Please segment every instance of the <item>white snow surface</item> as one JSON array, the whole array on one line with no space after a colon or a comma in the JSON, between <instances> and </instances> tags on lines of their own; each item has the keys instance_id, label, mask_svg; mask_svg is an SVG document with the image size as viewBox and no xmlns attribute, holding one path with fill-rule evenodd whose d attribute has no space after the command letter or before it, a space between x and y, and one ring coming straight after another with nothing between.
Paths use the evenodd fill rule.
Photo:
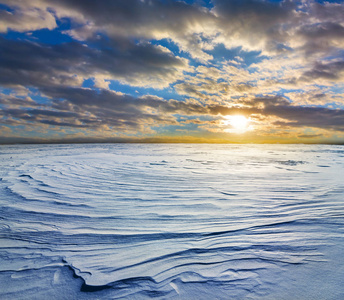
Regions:
<instances>
[{"instance_id":1,"label":"white snow surface","mask_svg":"<svg viewBox=\"0 0 344 300\"><path fill-rule=\"evenodd\" d=\"M344 299L344 146L326 145L240 145L196 144L80 144L76 145L9 145L0 147L0 299L276 299Z\"/></svg>"}]
</instances>

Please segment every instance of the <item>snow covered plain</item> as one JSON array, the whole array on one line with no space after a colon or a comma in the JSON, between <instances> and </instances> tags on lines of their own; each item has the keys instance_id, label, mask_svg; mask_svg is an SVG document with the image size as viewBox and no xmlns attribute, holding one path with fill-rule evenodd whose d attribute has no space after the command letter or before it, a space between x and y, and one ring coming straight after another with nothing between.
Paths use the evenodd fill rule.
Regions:
<instances>
[{"instance_id":1,"label":"snow covered plain","mask_svg":"<svg viewBox=\"0 0 344 300\"><path fill-rule=\"evenodd\" d=\"M127 144L91 144L87 145L22 145L0 146L0 299L150 299L344 299L344 147L325 145L255 145Z\"/></svg>"}]
</instances>

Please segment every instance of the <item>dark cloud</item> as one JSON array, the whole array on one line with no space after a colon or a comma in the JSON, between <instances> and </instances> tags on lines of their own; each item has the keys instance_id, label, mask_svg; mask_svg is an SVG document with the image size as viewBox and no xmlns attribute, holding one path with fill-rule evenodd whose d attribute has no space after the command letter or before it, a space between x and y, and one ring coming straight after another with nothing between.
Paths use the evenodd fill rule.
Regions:
<instances>
[{"instance_id":1,"label":"dark cloud","mask_svg":"<svg viewBox=\"0 0 344 300\"><path fill-rule=\"evenodd\" d=\"M285 20L290 16L291 9L297 7L290 1L276 2L272 2L256 0L238 0L234 1L218 0L214 0L214 12L218 15L225 18L229 18L229 22L231 21L230 18L236 19L241 19L243 24L246 23L250 24L254 23L261 27L261 26L265 27L270 25L274 25L278 22Z\"/></svg>"},{"instance_id":2,"label":"dark cloud","mask_svg":"<svg viewBox=\"0 0 344 300\"><path fill-rule=\"evenodd\" d=\"M25 99L16 97L14 96L2 94L0 94L0 104L5 105L15 106L34 107L40 106L40 104L39 104L31 99L32 98L26 97Z\"/></svg>"},{"instance_id":3,"label":"dark cloud","mask_svg":"<svg viewBox=\"0 0 344 300\"><path fill-rule=\"evenodd\" d=\"M202 84L197 83L181 83L174 86L175 90L180 94L190 96L188 97L193 97L197 99L207 100L211 101L214 95L218 96L223 95L241 95L254 89L254 86L248 83L246 84L236 84L224 82L216 82L215 80L211 80L207 79L208 80L204 80Z\"/></svg>"},{"instance_id":4,"label":"dark cloud","mask_svg":"<svg viewBox=\"0 0 344 300\"><path fill-rule=\"evenodd\" d=\"M196 104L172 100L167 101L157 97L149 96L138 98L133 97L129 95L115 93L115 92L105 90L97 91L89 89L73 88L66 87L64 88L54 88L44 89L44 92L51 97L58 99L64 99L64 101L56 100L53 103L53 107L57 109L71 108L69 104L71 104L83 109L86 109L91 112L102 111L106 111L111 116L115 112L122 114L133 114L137 119L140 115L149 116L145 111L146 107L156 110L161 116L166 113L180 113L188 115L199 114L205 114L208 110L203 106ZM154 116L156 119L158 116Z\"/></svg>"},{"instance_id":5,"label":"dark cloud","mask_svg":"<svg viewBox=\"0 0 344 300\"><path fill-rule=\"evenodd\" d=\"M47 3L58 12L62 7L63 11L61 13L72 15L81 14L83 18L90 22L93 22L95 26L101 27L105 26L111 28L111 26L120 30L117 34L125 33L125 35L132 34L136 37L145 35L149 36L153 34L149 29L156 31L171 31L182 32L184 28L189 28L190 25L196 25L210 15L207 9L194 5L190 5L182 1L176 1L168 0L164 1L152 0L147 1L135 0L100 0L96 1L90 0L48 0ZM145 34L143 30L147 30Z\"/></svg>"},{"instance_id":6,"label":"dark cloud","mask_svg":"<svg viewBox=\"0 0 344 300\"><path fill-rule=\"evenodd\" d=\"M337 110L320 107L312 107L294 106L282 97L261 97L244 101L245 107L231 107L220 105L203 105L187 102L172 100L167 101L153 96L149 96L138 98L105 90L97 91L90 89L63 87L51 87L43 89L45 93L54 99L51 105L41 109L27 108L14 109L10 108L2 110L2 115L7 118L29 122L35 122L52 125L86 128L97 128L104 125L117 129L133 129L138 130L145 125L177 125L175 114L188 116L205 115L216 117L237 114L249 116L253 114L265 116L274 116L284 120L275 122L275 126L302 127L311 127L344 131L344 110Z\"/></svg>"},{"instance_id":7,"label":"dark cloud","mask_svg":"<svg viewBox=\"0 0 344 300\"><path fill-rule=\"evenodd\" d=\"M49 0L48 2L56 11L58 15L72 17L80 23L84 25L84 27L68 32L76 38L81 38L93 36L100 32L104 32L112 38L122 37L132 39L150 40L155 39L159 40L164 38L173 40L179 46L181 50L189 52L192 56L200 59L209 58L211 57L203 51L201 35L207 35L207 27L211 30L215 24L216 20L214 16L209 10L197 5L190 5L182 1L177 1L167 0L163 1L155 0L144 1L138 0L104 0L96 1L88 0L84 1L80 0Z\"/></svg>"},{"instance_id":8,"label":"dark cloud","mask_svg":"<svg viewBox=\"0 0 344 300\"><path fill-rule=\"evenodd\" d=\"M247 98L242 98L237 102L246 106L258 108L273 107L285 106L289 106L290 102L286 99L284 97L278 96L271 96L267 97L263 97Z\"/></svg>"},{"instance_id":9,"label":"dark cloud","mask_svg":"<svg viewBox=\"0 0 344 300\"><path fill-rule=\"evenodd\" d=\"M297 136L300 138L307 138L305 139L319 138L323 136L322 134L302 134Z\"/></svg>"},{"instance_id":10,"label":"dark cloud","mask_svg":"<svg viewBox=\"0 0 344 300\"><path fill-rule=\"evenodd\" d=\"M319 53L323 53L325 55L335 54L341 50L341 45L344 45L344 27L340 23L328 22L322 22L324 23L312 24L306 24L299 29L297 33L305 41L303 46L301 48L305 53L308 56Z\"/></svg>"},{"instance_id":11,"label":"dark cloud","mask_svg":"<svg viewBox=\"0 0 344 300\"><path fill-rule=\"evenodd\" d=\"M343 4L342 6L342 1L338 1L336 4L334 0L333 2L335 3L330 3L333 1L324 1L323 3L319 3L315 1L308 1L310 2L305 1L305 8L313 18L317 21L321 20L323 22L339 22L343 21L344 9Z\"/></svg>"},{"instance_id":12,"label":"dark cloud","mask_svg":"<svg viewBox=\"0 0 344 300\"><path fill-rule=\"evenodd\" d=\"M339 80L343 79L344 65L344 61L336 61L325 64L321 62L317 62L313 67L312 69L307 71L302 74L301 80L309 81L317 79L334 80Z\"/></svg>"},{"instance_id":13,"label":"dark cloud","mask_svg":"<svg viewBox=\"0 0 344 300\"><path fill-rule=\"evenodd\" d=\"M68 32L73 36L82 40L94 37L99 33L104 33L113 38L136 39L150 40L167 38L175 42L181 50L189 52L192 56L201 59L212 59L211 55L207 54L204 50L212 49L216 43L223 43L229 47L236 47L240 46L253 50L259 50L278 53L293 50L294 40L301 36L304 40L300 49L311 51L311 45L315 43L318 47L313 47L313 52L322 48L342 48L337 43L333 43L333 39L343 38L343 18L344 12L343 5L325 2L321 4L314 1L294 1L290 0L280 1L246 0L214 0L211 10L195 3L191 5L181 1L166 0L162 1L156 0L143 1L139 0L101 0L97 1L89 0L36 0L28 2L17 0L1 0L7 5L13 8L14 12L10 14L3 12L7 17L13 18L20 24L14 29L20 31L31 30L21 22L19 18L27 15L31 18L25 22L33 28L52 28L56 27L54 16L58 18L69 17L79 26L75 26ZM3 26L6 27L6 21Z\"/></svg>"},{"instance_id":14,"label":"dark cloud","mask_svg":"<svg viewBox=\"0 0 344 300\"><path fill-rule=\"evenodd\" d=\"M218 18L217 19L220 26L223 37L220 36L218 40L228 46L226 47L240 46L249 50L260 50L271 55L298 51L301 55L302 53L306 59L311 59L310 55L320 53L325 56L340 50L343 48L344 29L343 28L343 18L344 12L343 5L326 2L322 4L311 1L274 1L250 0L237 1L215 0L213 10Z\"/></svg>"},{"instance_id":15,"label":"dark cloud","mask_svg":"<svg viewBox=\"0 0 344 300\"><path fill-rule=\"evenodd\" d=\"M322 107L313 107L295 106L289 105L277 106L273 106L269 105L264 110L264 114L276 116L284 119L287 121L279 121L275 122L275 125L294 127L309 127L320 128L330 130L344 131L344 110L340 109L330 109Z\"/></svg>"},{"instance_id":16,"label":"dark cloud","mask_svg":"<svg viewBox=\"0 0 344 300\"><path fill-rule=\"evenodd\" d=\"M207 111L203 106L181 102L174 100L167 101L154 97L135 98L128 95L119 94L105 90L97 91L90 89L63 87L50 87L42 89L47 96L54 98L51 106L46 105L45 109L33 109L29 107L23 107L19 109L8 108L2 110L2 116L8 118L13 118L17 120L27 121L53 125L88 128L97 128L103 125L111 126L117 129L135 129L139 130L144 124L177 124L172 114L180 113L189 115L194 114L203 114Z\"/></svg>"},{"instance_id":17,"label":"dark cloud","mask_svg":"<svg viewBox=\"0 0 344 300\"><path fill-rule=\"evenodd\" d=\"M324 22L326 23L314 24L307 24L299 29L298 33L304 36L305 37L314 39L321 38L344 38L344 28L341 24L330 22Z\"/></svg>"},{"instance_id":18,"label":"dark cloud","mask_svg":"<svg viewBox=\"0 0 344 300\"><path fill-rule=\"evenodd\" d=\"M223 37L218 40L222 42L229 48L237 46L241 46L245 49L252 50L259 50L278 53L287 49L290 36L288 32L293 23L298 23L299 16L296 12L297 4L292 1L271 2L256 0L231 1L221 0L214 0L215 6L213 10L218 17L218 21L222 29L221 32Z\"/></svg>"},{"instance_id":19,"label":"dark cloud","mask_svg":"<svg viewBox=\"0 0 344 300\"><path fill-rule=\"evenodd\" d=\"M78 85L77 75L86 78L103 75L108 79L115 79L127 81L134 85L141 85L148 84L160 86L164 86L178 79L188 67L186 60L175 56L170 52L166 52L161 48L147 43L143 44L126 43L125 48L114 41L110 43L102 42L99 48L94 48L75 42L50 46L31 42L7 40L0 37L0 84L5 85L41 86L58 85Z\"/></svg>"}]
</instances>

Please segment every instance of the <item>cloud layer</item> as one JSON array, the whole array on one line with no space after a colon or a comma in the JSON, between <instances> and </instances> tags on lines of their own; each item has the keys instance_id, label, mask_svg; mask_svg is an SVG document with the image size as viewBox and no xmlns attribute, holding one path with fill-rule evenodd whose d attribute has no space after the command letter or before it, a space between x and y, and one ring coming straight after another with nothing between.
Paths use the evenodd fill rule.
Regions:
<instances>
[{"instance_id":1,"label":"cloud layer","mask_svg":"<svg viewBox=\"0 0 344 300\"><path fill-rule=\"evenodd\" d=\"M231 125L224 121L228 115L242 114L249 119L250 126L240 141L285 141L291 142L318 141L344 142L344 5L340 2L307 1L215 0L210 2L139 0L112 1L108 0L36 0L30 1L0 0L0 106L2 139L25 138L61 139L75 137L103 138L122 137L128 138L184 136L186 140L194 136L233 141L239 135L229 131Z\"/></svg>"}]
</instances>

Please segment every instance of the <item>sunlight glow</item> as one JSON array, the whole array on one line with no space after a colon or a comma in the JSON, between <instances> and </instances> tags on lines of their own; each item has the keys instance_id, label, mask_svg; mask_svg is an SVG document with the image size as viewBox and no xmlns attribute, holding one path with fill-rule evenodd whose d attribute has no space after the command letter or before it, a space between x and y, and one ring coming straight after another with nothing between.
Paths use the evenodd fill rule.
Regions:
<instances>
[{"instance_id":1,"label":"sunlight glow","mask_svg":"<svg viewBox=\"0 0 344 300\"><path fill-rule=\"evenodd\" d=\"M232 130L227 130L229 131L233 131L233 128L235 132L240 133L244 132L248 129L249 119L244 116L240 115L228 115L230 116L226 116L226 118L228 121L226 122L227 124L232 126Z\"/></svg>"}]
</instances>

